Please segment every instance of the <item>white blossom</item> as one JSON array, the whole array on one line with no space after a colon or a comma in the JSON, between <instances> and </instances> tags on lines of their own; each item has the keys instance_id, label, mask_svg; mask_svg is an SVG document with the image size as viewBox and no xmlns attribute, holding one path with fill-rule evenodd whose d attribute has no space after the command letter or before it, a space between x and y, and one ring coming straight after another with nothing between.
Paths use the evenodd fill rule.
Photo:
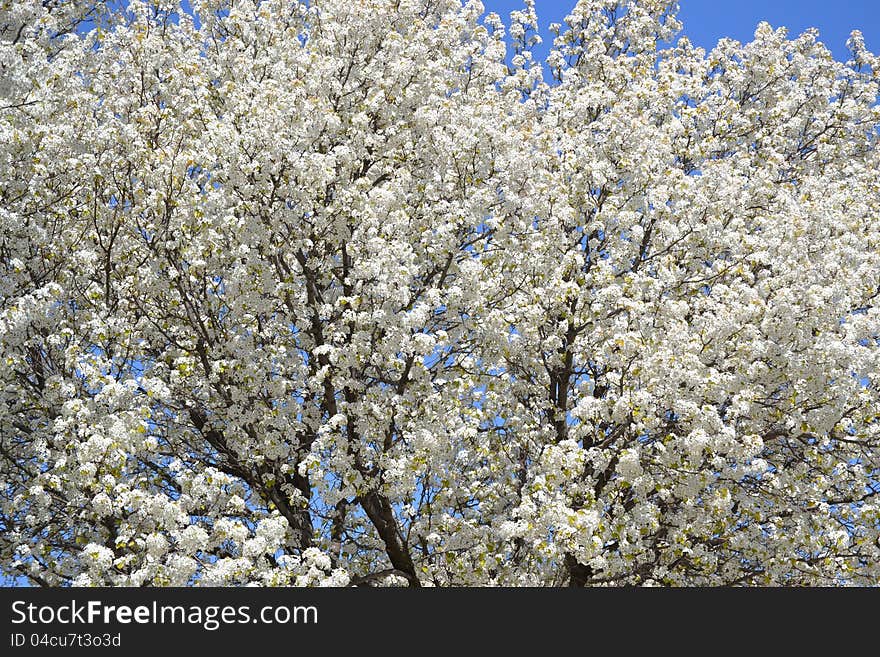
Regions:
<instances>
[{"instance_id":1,"label":"white blossom","mask_svg":"<svg viewBox=\"0 0 880 657\"><path fill-rule=\"evenodd\" d=\"M535 61L539 3L528 1L507 20L459 0L204 0L193 3L133 0L127 3L0 3L0 453L2 572L53 585L232 585L302 586L878 584L878 563L880 223L878 60L854 31L849 62L837 62L812 30L796 36L762 22L748 43L724 39L708 52L679 37L674 1L574 0L546 62Z\"/></svg>"}]
</instances>

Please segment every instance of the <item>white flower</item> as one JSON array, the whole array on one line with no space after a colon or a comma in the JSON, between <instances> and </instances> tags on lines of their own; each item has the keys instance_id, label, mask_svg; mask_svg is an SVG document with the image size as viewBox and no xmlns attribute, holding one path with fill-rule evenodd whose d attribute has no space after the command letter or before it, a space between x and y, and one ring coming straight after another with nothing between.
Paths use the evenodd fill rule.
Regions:
<instances>
[{"instance_id":1,"label":"white flower","mask_svg":"<svg viewBox=\"0 0 880 657\"><path fill-rule=\"evenodd\" d=\"M622 452L618 460L616 468L619 473L628 481L633 481L641 475L643 471L640 461L638 450L628 449Z\"/></svg>"},{"instance_id":2,"label":"white flower","mask_svg":"<svg viewBox=\"0 0 880 657\"><path fill-rule=\"evenodd\" d=\"M168 546L168 542L164 536L160 534L153 533L148 535L145 541L147 552L152 557L157 559L163 556L167 552Z\"/></svg>"},{"instance_id":3,"label":"white flower","mask_svg":"<svg viewBox=\"0 0 880 657\"><path fill-rule=\"evenodd\" d=\"M93 543L89 543L84 549L82 555L82 559L86 567L92 570L101 571L111 568L115 554L107 547Z\"/></svg>"},{"instance_id":4,"label":"white flower","mask_svg":"<svg viewBox=\"0 0 880 657\"><path fill-rule=\"evenodd\" d=\"M207 547L208 537L208 533L201 527L197 525L189 525L181 532L177 533L177 541L179 548L185 552L190 554Z\"/></svg>"}]
</instances>

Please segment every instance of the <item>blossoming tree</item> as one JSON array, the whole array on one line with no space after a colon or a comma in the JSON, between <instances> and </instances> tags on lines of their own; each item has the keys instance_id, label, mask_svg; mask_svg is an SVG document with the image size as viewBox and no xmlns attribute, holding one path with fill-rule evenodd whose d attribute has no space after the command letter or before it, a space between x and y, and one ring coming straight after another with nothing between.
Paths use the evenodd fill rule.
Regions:
<instances>
[{"instance_id":1,"label":"blossoming tree","mask_svg":"<svg viewBox=\"0 0 880 657\"><path fill-rule=\"evenodd\" d=\"M674 4L664 0L581 0L560 27L547 63L534 62L537 21L532 1L512 15L508 29L474 0L221 0L106 3L30 1L0 4L0 562L4 573L46 585L312 585L869 584L880 578L880 321L874 301L880 291L879 62L853 32L850 62L839 63L810 31L796 38L762 23L749 44L724 39L708 53L679 38Z\"/></svg>"}]
</instances>

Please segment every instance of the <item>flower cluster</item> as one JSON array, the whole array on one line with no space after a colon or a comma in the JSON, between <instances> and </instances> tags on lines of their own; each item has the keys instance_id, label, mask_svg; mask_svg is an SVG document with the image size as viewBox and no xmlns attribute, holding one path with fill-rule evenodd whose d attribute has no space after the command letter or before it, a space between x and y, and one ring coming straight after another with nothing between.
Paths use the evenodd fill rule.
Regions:
<instances>
[{"instance_id":1,"label":"flower cluster","mask_svg":"<svg viewBox=\"0 0 880 657\"><path fill-rule=\"evenodd\" d=\"M749 44L724 39L708 52L678 38L674 1L580 0L556 33L546 66L532 58L538 20L531 0L505 24L475 0L224 0L0 3L0 569L48 585L221 585L876 584L880 575L880 309L879 61L854 32L849 63L836 61L811 30L796 37L762 23Z\"/></svg>"}]
</instances>

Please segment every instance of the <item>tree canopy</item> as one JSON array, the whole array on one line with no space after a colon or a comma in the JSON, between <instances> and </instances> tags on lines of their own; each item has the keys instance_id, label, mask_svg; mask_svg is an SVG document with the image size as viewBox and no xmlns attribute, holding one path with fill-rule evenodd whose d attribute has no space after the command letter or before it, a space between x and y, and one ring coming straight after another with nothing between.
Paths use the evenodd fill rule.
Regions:
<instances>
[{"instance_id":1,"label":"tree canopy","mask_svg":"<svg viewBox=\"0 0 880 657\"><path fill-rule=\"evenodd\" d=\"M880 310L879 62L854 31L849 62L837 62L811 31L795 37L762 22L747 45L726 38L708 53L680 37L674 1L581 0L559 27L547 62L536 62L537 17L531 0L505 23L473 0L235 0L68 2L0 2L0 570L45 585L758 585L876 584L880 575Z\"/></svg>"}]
</instances>

